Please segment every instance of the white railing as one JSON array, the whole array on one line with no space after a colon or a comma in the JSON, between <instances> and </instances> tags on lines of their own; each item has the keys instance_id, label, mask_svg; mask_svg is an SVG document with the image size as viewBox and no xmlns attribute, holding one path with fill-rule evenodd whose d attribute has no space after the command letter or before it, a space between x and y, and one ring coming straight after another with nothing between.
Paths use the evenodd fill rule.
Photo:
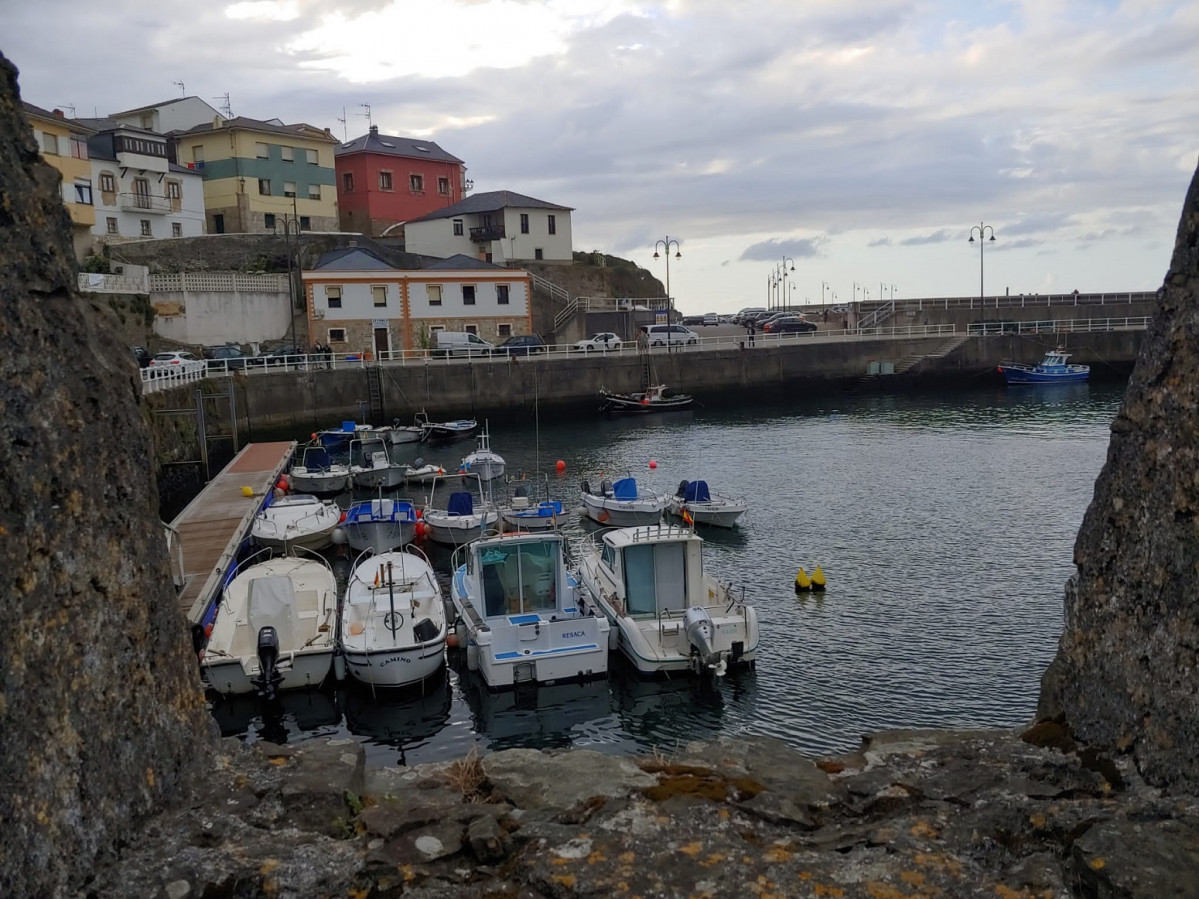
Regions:
<instances>
[{"instance_id":1,"label":"white railing","mask_svg":"<svg viewBox=\"0 0 1199 899\"><path fill-rule=\"evenodd\" d=\"M154 292L199 292L203 291L277 293L288 293L288 280L286 274L267 274L255 275L232 272L186 272L182 273L151 275L149 279L150 290Z\"/></svg>"},{"instance_id":2,"label":"white railing","mask_svg":"<svg viewBox=\"0 0 1199 899\"><path fill-rule=\"evenodd\" d=\"M151 393L176 387L191 383L197 383L208 376L203 365L193 365L185 369L161 366L153 366L140 369L143 394Z\"/></svg>"},{"instance_id":3,"label":"white railing","mask_svg":"<svg viewBox=\"0 0 1199 899\"><path fill-rule=\"evenodd\" d=\"M1127 304L1133 302L1150 302L1156 299L1157 294L1152 291L1111 293L1029 294L990 296L926 298L892 301L897 312L902 311L934 309L971 309L1022 308L1041 306L1075 306ZM874 305L866 302L863 306Z\"/></svg>"},{"instance_id":4,"label":"white railing","mask_svg":"<svg viewBox=\"0 0 1199 899\"><path fill-rule=\"evenodd\" d=\"M96 293L131 294L148 294L150 290L147 277L141 276L135 276L80 272L78 276L78 287L81 292Z\"/></svg>"},{"instance_id":5,"label":"white railing","mask_svg":"<svg viewBox=\"0 0 1199 899\"><path fill-rule=\"evenodd\" d=\"M999 321L971 323L966 328L966 336L992 336L1004 334L1082 333L1146 329L1151 320L1150 316L1098 318L1075 320L1011 321Z\"/></svg>"}]
</instances>

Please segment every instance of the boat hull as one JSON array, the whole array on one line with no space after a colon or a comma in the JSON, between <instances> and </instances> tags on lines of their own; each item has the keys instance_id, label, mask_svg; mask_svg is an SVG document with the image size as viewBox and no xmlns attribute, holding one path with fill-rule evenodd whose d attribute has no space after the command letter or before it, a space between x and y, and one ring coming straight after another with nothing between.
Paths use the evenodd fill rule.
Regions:
<instances>
[{"instance_id":1,"label":"boat hull","mask_svg":"<svg viewBox=\"0 0 1199 899\"><path fill-rule=\"evenodd\" d=\"M445 633L444 628L440 639L417 646L359 652L343 651L348 674L361 683L377 687L398 688L418 683L437 673L445 662Z\"/></svg>"},{"instance_id":2,"label":"boat hull","mask_svg":"<svg viewBox=\"0 0 1199 899\"><path fill-rule=\"evenodd\" d=\"M1007 383L1013 385L1063 383L1075 383L1087 381L1089 377L1089 369L1080 372L1050 373L1038 372L1031 369L1027 370L1003 365L1000 369L1004 376Z\"/></svg>"},{"instance_id":3,"label":"boat hull","mask_svg":"<svg viewBox=\"0 0 1199 899\"><path fill-rule=\"evenodd\" d=\"M693 397L683 395L662 399L644 400L634 396L617 394L601 394L601 411L620 413L651 413L656 412L679 411L690 409L693 403Z\"/></svg>"},{"instance_id":4,"label":"boat hull","mask_svg":"<svg viewBox=\"0 0 1199 899\"><path fill-rule=\"evenodd\" d=\"M557 527L562 515L562 510L559 505L548 514L543 514L539 509L527 509L518 511L510 509L501 510L501 517L505 525L510 529L528 531L538 531L551 530Z\"/></svg>"},{"instance_id":5,"label":"boat hull","mask_svg":"<svg viewBox=\"0 0 1199 899\"><path fill-rule=\"evenodd\" d=\"M392 428L389 435L392 445L399 445L420 442L424 434L424 429L419 427L411 426L397 426Z\"/></svg>"},{"instance_id":6,"label":"boat hull","mask_svg":"<svg viewBox=\"0 0 1199 899\"><path fill-rule=\"evenodd\" d=\"M632 527L656 524L661 520L662 512L665 506L665 502L641 501L620 501L589 494L583 497L585 515L604 526L621 527Z\"/></svg>"},{"instance_id":7,"label":"boat hull","mask_svg":"<svg viewBox=\"0 0 1199 899\"><path fill-rule=\"evenodd\" d=\"M427 538L435 542L452 546L459 546L470 542L480 537L485 531L494 527L499 522L499 513L492 511L482 514L476 514L460 516L449 516L437 511L426 511L424 518Z\"/></svg>"},{"instance_id":8,"label":"boat hull","mask_svg":"<svg viewBox=\"0 0 1199 899\"><path fill-rule=\"evenodd\" d=\"M366 520L355 522L347 522L342 526L348 543L354 550L361 552L368 549L377 554L397 549L411 542L415 537L415 522Z\"/></svg>"},{"instance_id":9,"label":"boat hull","mask_svg":"<svg viewBox=\"0 0 1199 899\"><path fill-rule=\"evenodd\" d=\"M403 485L406 480L406 470L405 466L389 465L389 466L371 469L357 470L353 472L352 479L355 486L364 489L395 488Z\"/></svg>"},{"instance_id":10,"label":"boat hull","mask_svg":"<svg viewBox=\"0 0 1199 899\"><path fill-rule=\"evenodd\" d=\"M289 474L289 480L292 488L295 492L318 494L335 494L343 492L349 487L350 479L348 472L338 473L326 473L320 472L306 473L293 468Z\"/></svg>"},{"instance_id":11,"label":"boat hull","mask_svg":"<svg viewBox=\"0 0 1199 899\"><path fill-rule=\"evenodd\" d=\"M467 438L474 436L478 428L477 422L451 423L447 422L428 425L422 438L424 442L433 443L445 443Z\"/></svg>"},{"instance_id":12,"label":"boat hull","mask_svg":"<svg viewBox=\"0 0 1199 899\"><path fill-rule=\"evenodd\" d=\"M668 512L677 517L682 518L684 509L696 524L727 528L733 528L747 509L747 505L743 502L730 501L706 503L684 502L675 497L668 501Z\"/></svg>"},{"instance_id":13,"label":"boat hull","mask_svg":"<svg viewBox=\"0 0 1199 899\"><path fill-rule=\"evenodd\" d=\"M279 691L320 686L330 677L334 649L330 648L317 651L298 651L294 654L280 654L284 666L279 669L283 676L278 686ZM202 673L205 686L223 694L241 695L254 693L258 689L252 679L260 675L258 660L254 657L246 660L228 659L202 664Z\"/></svg>"}]
</instances>

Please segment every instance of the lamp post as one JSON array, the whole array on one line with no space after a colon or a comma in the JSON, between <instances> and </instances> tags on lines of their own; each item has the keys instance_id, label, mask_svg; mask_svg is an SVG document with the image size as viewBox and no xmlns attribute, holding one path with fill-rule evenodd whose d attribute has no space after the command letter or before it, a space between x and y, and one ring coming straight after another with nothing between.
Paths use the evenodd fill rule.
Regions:
<instances>
[{"instance_id":1,"label":"lamp post","mask_svg":"<svg viewBox=\"0 0 1199 899\"><path fill-rule=\"evenodd\" d=\"M291 248L291 236L294 231L298 251L300 234L300 222L297 214L289 219L286 215L282 216L285 230L285 248L288 263L289 305L289 325L290 343L293 350L297 350L295 339L295 323L296 309L295 299L296 295L295 278L293 274L293 256ZM310 341L312 335L307 335ZM293 202L293 214L295 209Z\"/></svg>"},{"instance_id":2,"label":"lamp post","mask_svg":"<svg viewBox=\"0 0 1199 899\"><path fill-rule=\"evenodd\" d=\"M658 250L660 246L665 254L666 266L667 322L668 326L672 324L673 303L670 288L670 252L673 244L676 259L681 259L680 245L678 239L670 239L668 235L663 239L656 241L655 246L654 259L660 258ZM667 348L669 353L673 345L668 331L667 340Z\"/></svg>"},{"instance_id":3,"label":"lamp post","mask_svg":"<svg viewBox=\"0 0 1199 899\"><path fill-rule=\"evenodd\" d=\"M984 337L987 331L985 305L984 276L984 249L989 235L989 241L995 241L994 231L992 226L981 223L972 227L970 231L969 243L974 243L976 231L978 235L980 255L980 307L982 311L982 330Z\"/></svg>"},{"instance_id":4,"label":"lamp post","mask_svg":"<svg viewBox=\"0 0 1199 899\"><path fill-rule=\"evenodd\" d=\"M787 289L788 271L795 272L794 260L789 257L784 256L778 268L781 274L783 282L783 310L790 311L787 298Z\"/></svg>"},{"instance_id":5,"label":"lamp post","mask_svg":"<svg viewBox=\"0 0 1199 899\"><path fill-rule=\"evenodd\" d=\"M821 305L824 306L825 304L825 294L826 288L830 288L828 282L822 280L821 285Z\"/></svg>"}]
</instances>

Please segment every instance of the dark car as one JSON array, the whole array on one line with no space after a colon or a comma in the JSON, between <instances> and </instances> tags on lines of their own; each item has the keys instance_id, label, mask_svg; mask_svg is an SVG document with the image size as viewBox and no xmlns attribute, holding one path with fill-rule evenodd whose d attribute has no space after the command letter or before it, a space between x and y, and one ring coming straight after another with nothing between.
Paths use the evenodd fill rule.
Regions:
<instances>
[{"instance_id":1,"label":"dark car","mask_svg":"<svg viewBox=\"0 0 1199 899\"><path fill-rule=\"evenodd\" d=\"M772 334L811 332L817 330L817 324L803 319L796 318L792 319L788 318L774 321L770 323L768 331Z\"/></svg>"},{"instance_id":2,"label":"dark car","mask_svg":"<svg viewBox=\"0 0 1199 899\"><path fill-rule=\"evenodd\" d=\"M546 352L546 345L542 338L535 334L511 336L493 350L494 355L526 356L536 353Z\"/></svg>"},{"instance_id":3,"label":"dark car","mask_svg":"<svg viewBox=\"0 0 1199 899\"><path fill-rule=\"evenodd\" d=\"M290 344L280 344L269 348L263 347L257 356L249 360L251 365L285 365L298 366L304 362L307 355L307 351Z\"/></svg>"},{"instance_id":4,"label":"dark car","mask_svg":"<svg viewBox=\"0 0 1199 899\"><path fill-rule=\"evenodd\" d=\"M222 345L202 348L202 354L205 359L211 360L207 370L216 372L232 370L241 370L246 368L248 361L241 349L233 345Z\"/></svg>"},{"instance_id":5,"label":"dark car","mask_svg":"<svg viewBox=\"0 0 1199 899\"><path fill-rule=\"evenodd\" d=\"M130 348L140 367L145 368L149 367L152 356L144 347L135 345Z\"/></svg>"}]
</instances>

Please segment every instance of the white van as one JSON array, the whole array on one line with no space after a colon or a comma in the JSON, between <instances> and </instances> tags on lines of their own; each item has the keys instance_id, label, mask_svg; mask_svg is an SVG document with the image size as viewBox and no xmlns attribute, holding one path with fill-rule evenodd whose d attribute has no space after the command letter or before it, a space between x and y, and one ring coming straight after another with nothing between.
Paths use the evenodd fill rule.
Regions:
<instances>
[{"instance_id":1,"label":"white van","mask_svg":"<svg viewBox=\"0 0 1199 899\"><path fill-rule=\"evenodd\" d=\"M433 354L441 356L484 356L491 355L495 348L494 344L484 340L473 333L454 331L435 331L434 338Z\"/></svg>"},{"instance_id":2,"label":"white van","mask_svg":"<svg viewBox=\"0 0 1199 899\"><path fill-rule=\"evenodd\" d=\"M646 335L646 341L650 347L682 344L686 345L697 344L699 340L698 334L685 326L676 324L655 324L640 327L640 331Z\"/></svg>"}]
</instances>

